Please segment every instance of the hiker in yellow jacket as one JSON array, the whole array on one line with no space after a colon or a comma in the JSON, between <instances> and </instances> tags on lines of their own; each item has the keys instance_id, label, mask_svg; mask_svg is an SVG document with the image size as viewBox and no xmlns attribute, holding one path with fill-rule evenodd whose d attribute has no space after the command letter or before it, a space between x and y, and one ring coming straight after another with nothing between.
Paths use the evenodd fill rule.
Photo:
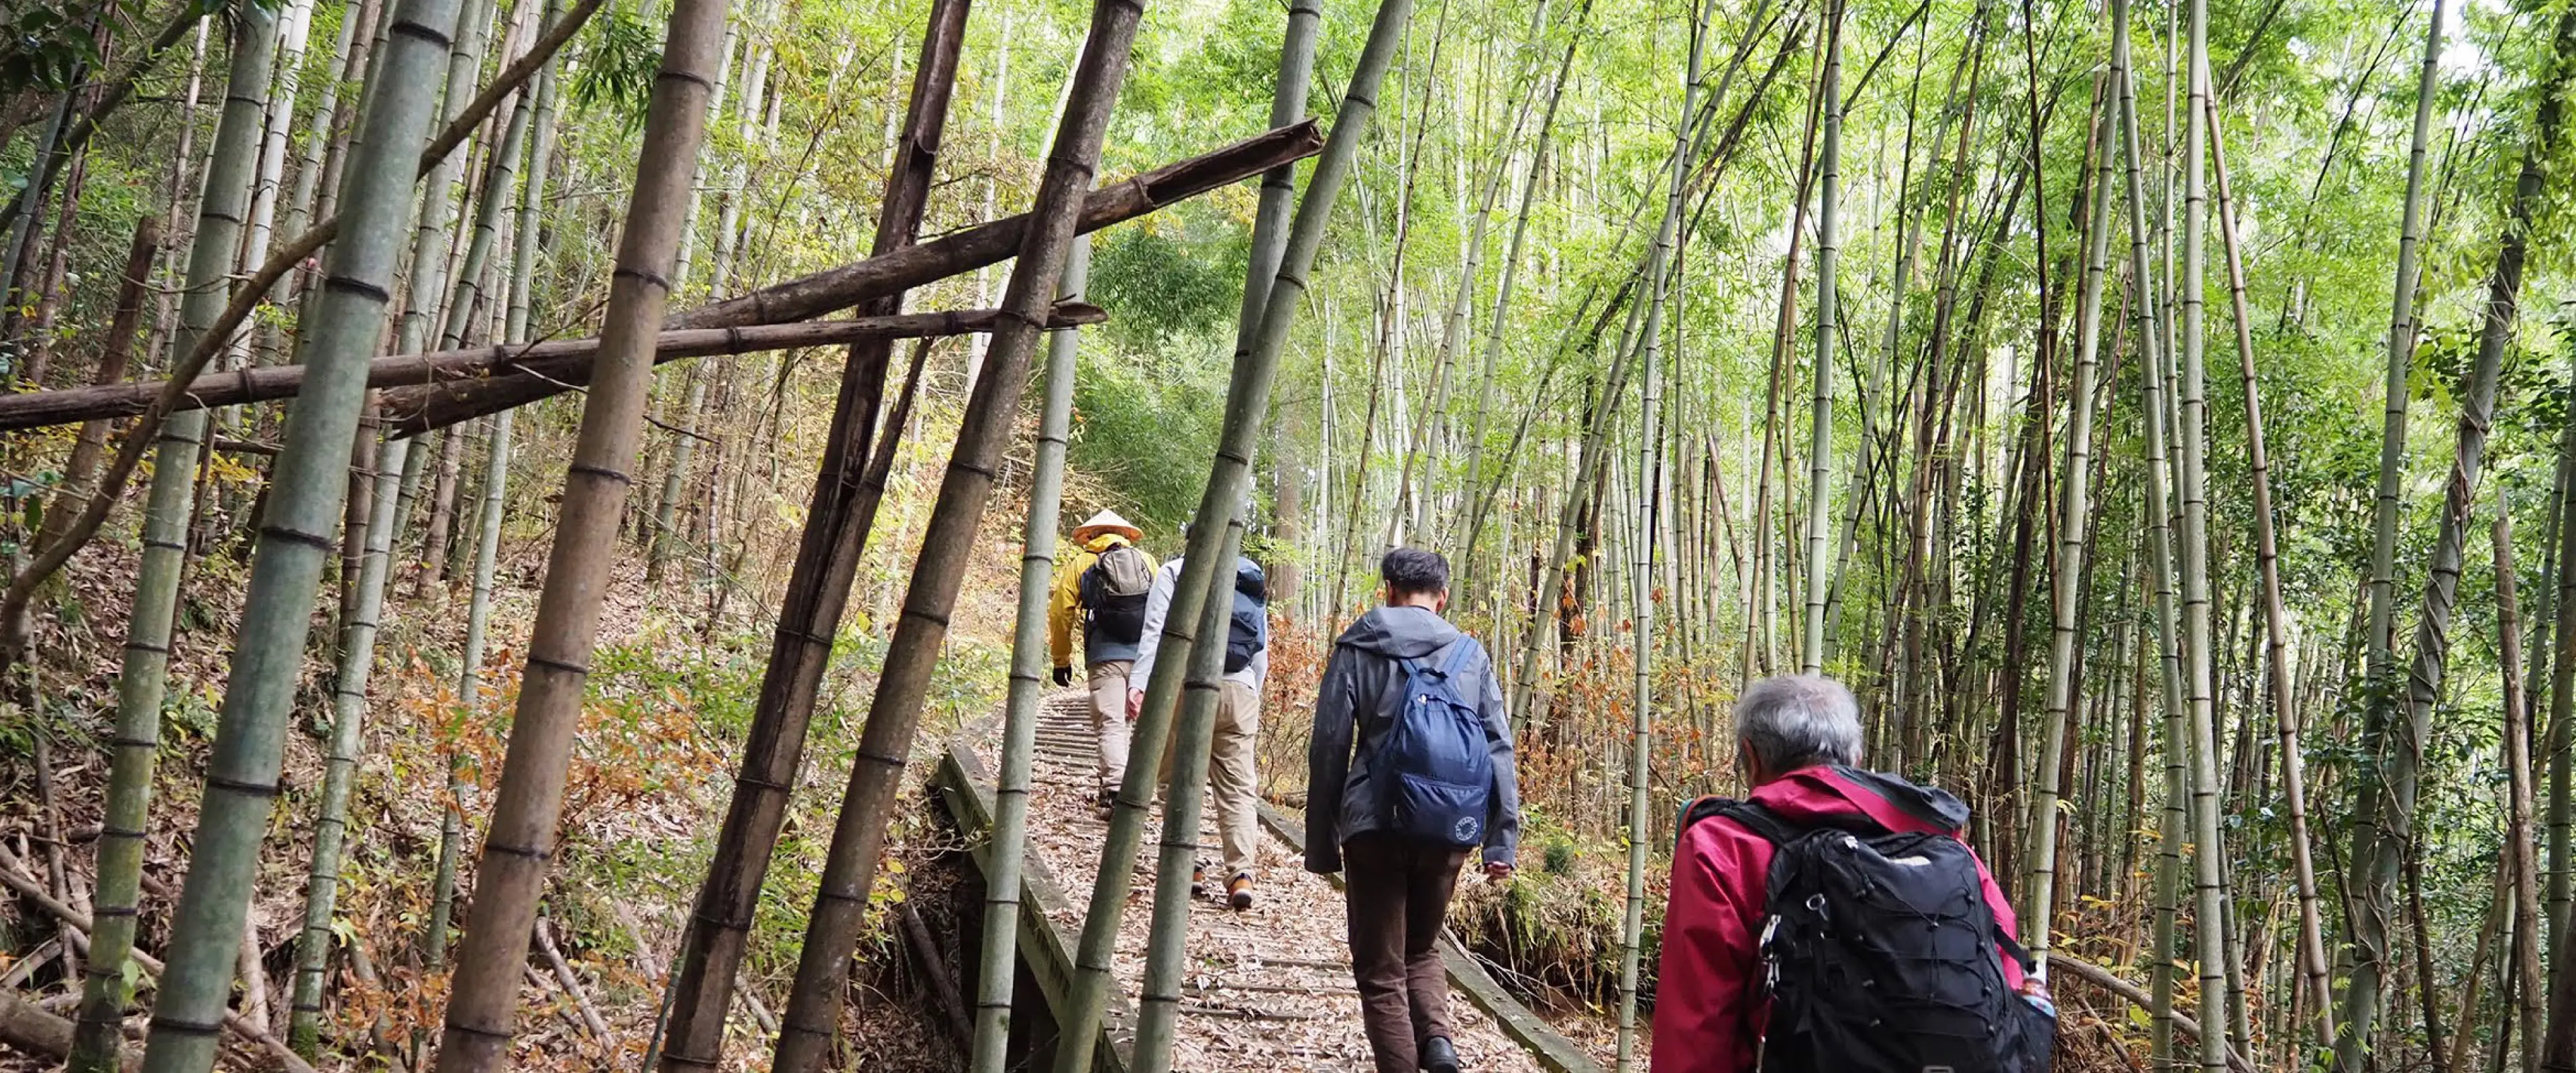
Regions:
<instances>
[{"instance_id":1,"label":"hiker in yellow jacket","mask_svg":"<svg viewBox=\"0 0 2576 1073\"><path fill-rule=\"evenodd\" d=\"M1077 616L1083 625L1083 644L1093 730L1098 742L1099 806L1106 809L1119 788L1128 761L1130 726L1126 712L1130 671L1138 655L1147 602L1157 563L1134 544L1142 532L1113 511L1101 511L1072 531L1073 550L1059 564L1052 588L1048 626L1056 686L1072 685L1072 632Z\"/></svg>"}]
</instances>

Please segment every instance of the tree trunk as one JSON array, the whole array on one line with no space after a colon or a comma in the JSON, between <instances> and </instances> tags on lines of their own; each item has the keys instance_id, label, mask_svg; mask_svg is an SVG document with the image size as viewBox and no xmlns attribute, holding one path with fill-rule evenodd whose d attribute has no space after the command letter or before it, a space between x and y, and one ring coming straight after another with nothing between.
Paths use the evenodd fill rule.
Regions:
<instances>
[{"instance_id":1,"label":"tree trunk","mask_svg":"<svg viewBox=\"0 0 2576 1073\"><path fill-rule=\"evenodd\" d=\"M122 382L129 365L145 292L161 240L161 217L147 213L138 219L116 295L113 312L102 347L93 383L104 386ZM78 515L74 503L86 505L87 487L95 476L112 428L110 420L94 419L83 423L74 447L63 468L59 486L65 493L48 511L37 546L48 546L61 538L70 521Z\"/></svg>"},{"instance_id":2,"label":"tree trunk","mask_svg":"<svg viewBox=\"0 0 2576 1073\"><path fill-rule=\"evenodd\" d=\"M270 818L288 721L322 571L331 551L364 392L364 362L381 331L395 261L392 241L408 211L416 162L413 148L428 130L438 49L456 20L456 0L403 0L394 17L399 33L378 80L370 87L345 215L353 239L332 249L307 351L309 388L288 418L253 559L186 881L173 924L169 966L156 1001L146 1060L149 1073L206 1073L215 1061L215 1037L204 1028L218 1023L230 994L236 948L257 878L258 854ZM242 123L255 126L257 101L240 93L237 78L226 111L245 110ZM243 12L239 23L265 35L265 15ZM207 347L200 337L189 355Z\"/></svg>"},{"instance_id":3,"label":"tree trunk","mask_svg":"<svg viewBox=\"0 0 2576 1073\"><path fill-rule=\"evenodd\" d=\"M501 1059L513 1032L518 996L515 980L523 963L561 811L561 795L628 486L652 371L652 343L661 326L690 172L661 163L693 157L704 132L708 69L722 35L727 0L680 0L671 14L659 72L647 111L635 191L620 239L601 344L572 460L492 817L479 859L473 898L438 1057L438 1073L480 1073Z\"/></svg>"},{"instance_id":4,"label":"tree trunk","mask_svg":"<svg viewBox=\"0 0 2576 1073\"><path fill-rule=\"evenodd\" d=\"M2534 817L2534 798L2530 719L2521 679L2523 665L2510 514L2500 506L2492 527L2497 608L2498 656L2503 698L2503 745L2509 785L2507 842L2515 909L2515 956L2520 1029L2524 1040L2522 1068L2528 1073L2539 1070L2545 1000L2540 935L2542 917Z\"/></svg>"},{"instance_id":5,"label":"tree trunk","mask_svg":"<svg viewBox=\"0 0 2576 1073\"><path fill-rule=\"evenodd\" d=\"M2282 763L2282 792L2288 814L2292 872L2300 910L2299 960L2321 1046L2329 1045L2336 1035L2330 973L2323 938L2322 914L2309 832L2304 756L2299 737L2299 714L2291 686L2291 655L2287 639L2289 615L2281 592L2275 525L2260 396L2245 290L2245 272L2232 197L2225 145L2213 102L2205 102L2218 199L2218 217L2226 254L2236 342L2246 409L2247 458L2251 472L2252 502L2269 664L2268 678Z\"/></svg>"},{"instance_id":6,"label":"tree trunk","mask_svg":"<svg viewBox=\"0 0 2576 1073\"><path fill-rule=\"evenodd\" d=\"M1258 333L1238 342L1216 453L1165 622L1195 623L1206 597L1223 591L1211 582L1229 564L1218 560L1222 539L1249 483L1247 463L1268 413L1271 388L1299 306L1309 297L1307 278L1339 194L1373 118L1384 73L1409 21L1411 0L1383 0L1345 89L1333 128L1300 200L1275 277L1267 289ZM1110 990L1112 960L1156 776L1153 763L1131 763L1117 796L1076 954L1071 1009L1061 1012L1057 1073L1086 1073L1090 1068ZM1194 638L1171 632L1167 626L1131 741L1131 756L1156 757L1163 751Z\"/></svg>"},{"instance_id":7,"label":"tree trunk","mask_svg":"<svg viewBox=\"0 0 2576 1073\"><path fill-rule=\"evenodd\" d=\"M2085 265L2078 315L2077 356L2069 410L2057 553L2052 581L2052 646L2039 785L2031 809L2024 940L2044 980L2052 935L2059 855L2057 817L2065 790L2066 732L2078 685L2078 610L2084 594L2079 585L2087 562L2086 523L2091 513L2093 399L2098 369L2102 292L2108 268L2111 156L2108 136L2117 121L2106 99L2094 127L2092 180L2086 187L2092 200L2083 237ZM2119 87L2105 79L2099 89L2107 96Z\"/></svg>"},{"instance_id":8,"label":"tree trunk","mask_svg":"<svg viewBox=\"0 0 2576 1073\"><path fill-rule=\"evenodd\" d=\"M2476 494L2504 355L2513 338L2533 219L2547 190L2545 161L2554 153L2563 123L2565 99L2556 88L2576 65L2576 9L2556 19L2547 87L2523 154L2489 280L2476 357L2461 403L2454 458L2445 488L2445 500L2415 632L2415 650L2405 683L2405 720L2388 724L2398 740L2382 743L2384 809L2367 852L2357 852L2355 874L2365 892L2354 927L2358 953L2347 993L2344 1031L2337 1045L2337 1069L2359 1070L2379 1012L2387 955L2387 924L2404 847L2413 839L2419 778L2447 663L2449 618L2455 606L2468 519ZM2564 1052L2544 1044L2544 1068L2566 1053L2576 1063L2576 1021L2550 1027L2551 1042L2565 1035Z\"/></svg>"},{"instance_id":9,"label":"tree trunk","mask_svg":"<svg viewBox=\"0 0 2576 1073\"><path fill-rule=\"evenodd\" d=\"M665 1073L713 1068L720 1060L725 1021L763 880L785 817L789 787L795 784L805 737L883 490L867 482L892 341L875 339L850 346L823 457L734 790L673 982L672 1016L661 1063ZM970 6L965 0L942 0L928 19L905 125L880 211L873 253L886 254L915 242L940 151ZM902 305L901 293L870 300L862 314L894 314ZM890 436L881 450L890 458L895 442Z\"/></svg>"},{"instance_id":10,"label":"tree trunk","mask_svg":"<svg viewBox=\"0 0 2576 1073\"><path fill-rule=\"evenodd\" d=\"M1142 11L1136 0L1100 0L1068 93L1067 102L1004 299L1005 318L994 332L983 372L968 403L870 706L820 882L774 1062L777 1073L810 1073L824 1064L837 1031L842 995L860 922L930 679L944 645L950 613L990 496L1002 450L1015 422L1031 356L1072 243Z\"/></svg>"}]
</instances>

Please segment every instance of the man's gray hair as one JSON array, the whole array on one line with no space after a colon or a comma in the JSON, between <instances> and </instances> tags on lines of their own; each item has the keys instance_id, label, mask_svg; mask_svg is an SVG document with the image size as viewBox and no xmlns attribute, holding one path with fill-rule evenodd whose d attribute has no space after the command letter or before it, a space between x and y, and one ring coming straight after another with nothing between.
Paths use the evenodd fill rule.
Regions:
<instances>
[{"instance_id":1,"label":"man's gray hair","mask_svg":"<svg viewBox=\"0 0 2576 1073\"><path fill-rule=\"evenodd\" d=\"M1776 675L1750 685L1737 699L1734 709L1738 739L1748 746L1767 774L1776 775L1816 765L1855 765L1859 762L1862 731L1855 697L1844 684L1819 674Z\"/></svg>"}]
</instances>

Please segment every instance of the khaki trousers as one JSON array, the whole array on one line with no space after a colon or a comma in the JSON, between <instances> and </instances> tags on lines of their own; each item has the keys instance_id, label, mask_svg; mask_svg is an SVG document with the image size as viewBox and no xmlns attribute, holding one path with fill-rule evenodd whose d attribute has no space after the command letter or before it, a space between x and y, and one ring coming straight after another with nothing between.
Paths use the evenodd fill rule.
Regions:
<instances>
[{"instance_id":1,"label":"khaki trousers","mask_svg":"<svg viewBox=\"0 0 2576 1073\"><path fill-rule=\"evenodd\" d=\"M1100 787L1113 793L1120 787L1129 758L1131 729L1126 713L1131 661L1109 661L1090 664L1088 668L1091 726L1098 743L1098 774Z\"/></svg>"},{"instance_id":2,"label":"khaki trousers","mask_svg":"<svg viewBox=\"0 0 2576 1073\"><path fill-rule=\"evenodd\" d=\"M1257 808L1258 779L1255 750L1259 726L1260 695L1250 687L1229 678L1222 683L1211 746L1206 786L1212 797L1222 851L1222 878L1254 871L1259 843ZM1173 758L1177 754L1178 730L1176 725L1161 767L1162 782L1168 786Z\"/></svg>"}]
</instances>

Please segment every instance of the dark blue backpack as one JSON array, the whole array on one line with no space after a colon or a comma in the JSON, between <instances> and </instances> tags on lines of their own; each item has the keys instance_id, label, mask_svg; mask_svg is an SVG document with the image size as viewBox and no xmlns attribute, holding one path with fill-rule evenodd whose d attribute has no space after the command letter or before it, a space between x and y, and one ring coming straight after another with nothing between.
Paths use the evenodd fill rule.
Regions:
<instances>
[{"instance_id":1,"label":"dark blue backpack","mask_svg":"<svg viewBox=\"0 0 2576 1073\"><path fill-rule=\"evenodd\" d=\"M1461 848L1480 846L1486 832L1494 775L1483 716L1458 691L1460 677L1485 672L1485 652L1473 638L1462 637L1449 645L1436 667L1426 660L1402 660L1404 693L1385 738L1376 751L1373 774L1385 791L1387 830L1420 840Z\"/></svg>"}]
</instances>

